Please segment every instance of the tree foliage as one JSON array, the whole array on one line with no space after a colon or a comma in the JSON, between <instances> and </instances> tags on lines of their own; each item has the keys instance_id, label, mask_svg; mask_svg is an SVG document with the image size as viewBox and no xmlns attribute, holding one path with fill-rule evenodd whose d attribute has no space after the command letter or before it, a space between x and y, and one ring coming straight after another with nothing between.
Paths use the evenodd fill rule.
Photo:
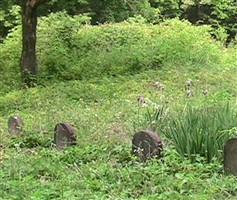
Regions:
<instances>
[{"instance_id":1,"label":"tree foliage","mask_svg":"<svg viewBox=\"0 0 237 200\"><path fill-rule=\"evenodd\" d=\"M16 9L17 9L16 5L16 1L14 0L1 0L0 3L0 42L5 38L11 28L12 29L16 24L17 26L17 22L19 22L19 13L16 13Z\"/></svg>"},{"instance_id":2,"label":"tree foliage","mask_svg":"<svg viewBox=\"0 0 237 200\"><path fill-rule=\"evenodd\" d=\"M151 23L158 23L168 18L173 18L177 17L181 19L188 19L191 23L199 25L206 24L210 25L217 30L221 27L229 34L228 42L236 36L237 30L236 19L237 21L237 4L235 0L136 0L138 1L131 0L87 0L68 0L65 4L65 0L52 0L43 5L39 9L38 16L44 16L54 12L65 11L70 15L74 15L83 14L91 17L91 24L99 24L109 22L119 22L135 16L141 16ZM0 3L0 37L4 38L10 29L14 27L17 23L16 9L15 5L19 4L19 1L13 0L2 0Z\"/></svg>"},{"instance_id":3,"label":"tree foliage","mask_svg":"<svg viewBox=\"0 0 237 200\"><path fill-rule=\"evenodd\" d=\"M134 22L153 24L160 24L168 19L177 18L181 20L186 20L198 26L207 25L213 28L208 30L215 39L219 40L223 44L228 44L236 39L237 29L237 4L235 0L135 0L70 0L66 1L62 0L52 0L48 1L44 0L2 0L0 3L0 43L5 43L15 30L19 31L19 25L22 25L22 30L23 48L21 60L21 73L22 77L37 75L37 64L35 47L36 43L36 33L37 17L42 17L46 16L52 19L50 26L60 35L51 38L50 42L54 42L53 46L59 45L51 53L46 56L48 60L40 60L47 68L50 74L52 69L52 75L56 70L58 73L65 72L61 76L67 79L71 79L68 74L68 60L77 60L78 55L74 55L76 51L75 42L72 38L76 35L75 31L81 23L87 23L93 25L97 25L125 21L129 23ZM132 51L134 60L128 59L125 64L129 63L132 72L134 66L139 68L141 62L146 61L149 56L142 57L140 54L146 52L141 49L141 53L135 45L133 49L128 49L134 46L130 46L124 49L124 57L128 55L126 52ZM44 3L38 9L38 4L34 4L32 12L27 16L33 19L32 23L35 26L25 26L29 22L25 17L24 13L20 14L20 10L26 1L33 2ZM91 63L93 59L82 57L80 61L74 65L82 70L77 73L80 74L88 66L98 64L103 56L107 56L107 49L106 52L101 51L98 53L104 53L95 63ZM109 55L112 58L108 65L105 70L109 71L115 57L121 49L114 51L109 51ZM143 63L143 65L149 67L160 63L160 56L154 58L154 63ZM60 17L71 20L63 21L63 24L57 24L58 20L57 17ZM91 56L93 58L97 56L98 52ZM10 57L19 57L18 53ZM118 63L125 61L118 58ZM46 51L52 50L50 45ZM54 41L56 37L59 41ZM66 59L61 59L66 55ZM198 62L194 55L194 60ZM165 56L167 59L170 55ZM172 42L171 46L175 46ZM184 49L180 49L180 53ZM59 59L55 59L58 55ZM68 16L63 16L62 13ZM36 6L38 12L36 13ZM55 14L50 17L51 14ZM152 53L148 51L148 54ZM30 41L26 40L33 39Z\"/></svg>"}]
</instances>

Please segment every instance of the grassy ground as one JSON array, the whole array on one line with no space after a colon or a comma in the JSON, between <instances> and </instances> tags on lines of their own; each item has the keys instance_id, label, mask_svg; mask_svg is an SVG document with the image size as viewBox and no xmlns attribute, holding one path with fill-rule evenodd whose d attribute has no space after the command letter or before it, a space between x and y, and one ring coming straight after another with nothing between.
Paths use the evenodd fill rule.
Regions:
<instances>
[{"instance_id":1,"label":"grassy ground","mask_svg":"<svg viewBox=\"0 0 237 200\"><path fill-rule=\"evenodd\" d=\"M151 105L143 106L138 104L136 96L139 94L159 105L167 104L170 109L176 111L190 101L193 105L200 105L205 102L212 103L229 100L235 104L236 89L236 68L212 69L201 69L194 72L176 67L163 70L152 70L133 75L117 77L105 77L88 81L78 81L60 82L30 89L17 90L5 93L0 98L0 199L6 200L35 199L69 199L169 199L236 199L237 189L234 176L224 174L222 163L216 160L208 165L201 157L194 163L181 159L170 143L165 141L164 160L154 160L144 163L139 163L131 153L131 139L135 131L146 128L144 124L140 123L142 116ZM57 151L52 143L54 126L60 122L71 122L77 129L78 146L70 148L63 151ZM18 113L25 121L23 136L19 137L10 137L7 131L7 121L9 116ZM194 97L187 98L184 86L187 79L192 79L194 84L193 89ZM165 87L163 91L157 90L154 86L155 81L161 81ZM208 89L210 94L206 97L202 94L203 89Z\"/></svg>"}]
</instances>

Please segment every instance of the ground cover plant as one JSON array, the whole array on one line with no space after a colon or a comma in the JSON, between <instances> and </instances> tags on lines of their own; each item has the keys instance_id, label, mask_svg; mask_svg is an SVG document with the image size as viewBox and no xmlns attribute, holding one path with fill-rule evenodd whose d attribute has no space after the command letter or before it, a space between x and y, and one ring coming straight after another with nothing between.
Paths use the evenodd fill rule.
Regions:
<instances>
[{"instance_id":1,"label":"ground cover plant","mask_svg":"<svg viewBox=\"0 0 237 200\"><path fill-rule=\"evenodd\" d=\"M215 158L209 165L202 157L197 157L194 163L187 159L181 157L173 145L166 140L164 161L153 160L146 163L140 163L131 154L131 139L134 132L134 123L144 116L149 106L139 105L135 96L139 92L151 100L159 98L162 94L167 92L166 100L175 98L169 91L176 88L168 85L175 80L171 79L166 85L167 91L157 91L151 83L162 71L148 71L134 76L115 78L108 78L98 81L84 82L78 81L57 83L53 85L8 93L1 100L1 122L2 126L1 137L1 195L3 199L82 199L86 197L93 199L166 199L174 198L181 199L195 198L202 199L230 199L235 196L237 190L234 186L235 178L224 174L222 163ZM69 121L76 126L78 133L78 146L62 151L58 151L52 146L54 125L61 121ZM14 113L20 114L25 119L24 135L19 138L9 138L6 128L7 116ZM186 98L182 90L176 93L176 101L183 103L191 100ZM199 103L201 96L196 100L192 98L194 104ZM214 95L209 97L211 101L216 101ZM137 125L135 129L145 128ZM222 95L222 101L227 97ZM220 91L225 88L219 87Z\"/></svg>"},{"instance_id":2,"label":"ground cover plant","mask_svg":"<svg viewBox=\"0 0 237 200\"><path fill-rule=\"evenodd\" d=\"M3 79L0 100L0 199L115 199L236 199L236 177L223 173L222 146L228 137L235 134L236 122L236 47L225 48L218 42L212 39L207 31L208 27L193 27L188 23L175 20L168 21L156 26L126 22L119 24L94 27L79 24L79 30L74 20L63 14L52 16L59 25L58 29L47 27L50 31L54 30L49 37L49 41L45 40L46 30L39 25L39 43L38 50L42 79L39 85L33 88L14 87L19 84L16 72L19 43L19 30L15 30L1 46L0 63L4 73L0 75ZM141 162L131 154L131 140L134 133L142 129L156 130L160 135L164 143L163 159L159 160L154 159L146 162ZM53 141L54 126L60 122L70 122L77 130L78 145L61 151L56 150ZM10 137L7 131L7 118L15 113L23 118L25 123L21 137ZM197 152L197 139L204 140L207 148L209 144L219 145L214 154L207 155L206 149ZM190 79L193 83L191 89L193 96L187 96L186 81ZM209 133L201 135L201 128L211 132L218 138L210 137ZM164 85L163 89L155 87L157 80ZM137 101L138 94L145 98L143 103ZM68 26L72 28L71 34L67 35ZM43 17L44 23L48 20ZM60 22L63 18L65 23ZM219 139L220 143L214 142Z\"/></svg>"}]
</instances>

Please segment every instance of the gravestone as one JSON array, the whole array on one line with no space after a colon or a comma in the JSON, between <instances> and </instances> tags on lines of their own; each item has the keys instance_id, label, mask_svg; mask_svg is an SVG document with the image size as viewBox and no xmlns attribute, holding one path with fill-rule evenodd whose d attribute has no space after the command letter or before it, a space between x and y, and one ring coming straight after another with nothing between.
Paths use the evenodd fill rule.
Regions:
<instances>
[{"instance_id":1,"label":"gravestone","mask_svg":"<svg viewBox=\"0 0 237 200\"><path fill-rule=\"evenodd\" d=\"M133 136L132 143L132 153L139 157L140 159L144 161L151 158L155 157L160 158L161 156L161 152L163 149L161 140L159 136L154 132L143 130L138 132Z\"/></svg>"},{"instance_id":2,"label":"gravestone","mask_svg":"<svg viewBox=\"0 0 237 200\"><path fill-rule=\"evenodd\" d=\"M58 123L55 127L54 139L54 143L55 143L57 148L62 149L68 146L76 145L76 131L74 127L71 124L67 123Z\"/></svg>"},{"instance_id":3,"label":"gravestone","mask_svg":"<svg viewBox=\"0 0 237 200\"><path fill-rule=\"evenodd\" d=\"M14 135L18 135L22 132L22 128L24 124L22 118L16 115L14 116L9 117L8 122L8 131L9 133Z\"/></svg>"},{"instance_id":4,"label":"gravestone","mask_svg":"<svg viewBox=\"0 0 237 200\"><path fill-rule=\"evenodd\" d=\"M235 174L233 175L237 176L237 138L230 138L226 143L224 147L224 171L228 173Z\"/></svg>"}]
</instances>

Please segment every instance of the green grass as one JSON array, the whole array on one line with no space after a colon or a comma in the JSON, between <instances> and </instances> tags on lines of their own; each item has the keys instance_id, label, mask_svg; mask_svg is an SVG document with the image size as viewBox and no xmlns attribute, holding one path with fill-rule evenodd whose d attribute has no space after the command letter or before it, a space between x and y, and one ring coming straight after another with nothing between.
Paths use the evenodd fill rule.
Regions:
<instances>
[{"instance_id":1,"label":"green grass","mask_svg":"<svg viewBox=\"0 0 237 200\"><path fill-rule=\"evenodd\" d=\"M174 152L166 152L169 154L163 162L155 161L151 161L145 164L138 163L128 156L126 161L120 158L128 155L130 150L126 145L115 146L111 149L111 144L107 145L79 147L60 152L50 149L40 148L29 151L25 150L11 153L11 158L6 159L1 167L1 197L4 199L105 199L186 199L194 198L201 199L227 199L236 195L235 178L222 174L222 166L217 163L206 165L201 163L190 164L190 162L178 159Z\"/></svg>"},{"instance_id":2,"label":"green grass","mask_svg":"<svg viewBox=\"0 0 237 200\"><path fill-rule=\"evenodd\" d=\"M87 81L70 81L51 83L31 89L13 90L0 97L0 182L0 199L7 200L18 199L35 199L39 200L50 199L163 199L235 199L237 188L235 184L236 180L233 176L224 174L222 162L214 159L209 164L201 157L197 157L194 163L180 156L173 145L165 135L161 134L165 146L163 160L152 160L145 163L139 163L131 153L131 140L135 131L145 128L144 117L148 109L152 109L154 105L166 105L171 113L177 114L187 102L195 106L203 105L207 103L216 103L230 100L234 103L236 91L234 68L217 70L207 69L202 69L195 73L190 72L185 69L171 68L164 70L150 70L131 76L106 77L91 79ZM60 122L70 122L77 128L78 145L74 148L69 148L63 151L57 151L52 144L54 126ZM7 118L13 114L19 114L25 121L23 136L10 138L7 132ZM195 82L193 88L195 96L191 98L186 97L184 87L185 81L190 78ZM139 105L136 98L138 94L142 95L148 100L148 105ZM156 81L164 82L165 88L162 92L154 87ZM206 97L202 94L202 86L210 88L210 95Z\"/></svg>"},{"instance_id":3,"label":"green grass","mask_svg":"<svg viewBox=\"0 0 237 200\"><path fill-rule=\"evenodd\" d=\"M237 120L237 114L235 108L231 108L228 102L223 105L214 105L216 106L205 105L205 107L198 108L194 108L189 105L176 117L171 120L169 127L164 134L174 143L175 147L179 153L183 157L187 157L192 160L195 160L196 155L204 156L207 162L211 162L213 158L218 158L221 162L223 159L222 151L227 140L231 137L236 134Z\"/></svg>"},{"instance_id":4,"label":"green grass","mask_svg":"<svg viewBox=\"0 0 237 200\"><path fill-rule=\"evenodd\" d=\"M18 66L21 49L21 33L20 26L11 32L0 48L0 199L4 200L93 199L179 199L183 200L196 199L200 200L213 199L236 199L237 190L235 177L224 173L222 159L222 146L227 138L223 139L217 149L219 157L213 154L205 158L209 146L215 144L217 138L199 133L205 129L204 133L220 130L222 134L229 130L236 130L235 118L229 118L231 113L235 113L237 88L236 83L237 60L236 46L225 48L221 43L212 39L208 33L209 27L196 27L185 21L168 20L158 25L138 24L125 22L117 24L107 24L100 26L83 26L75 19L66 15L53 14L39 20L37 50L40 69L40 79L38 87L22 89L20 81ZM164 150L162 159L142 162L131 154L132 146L132 135L142 129L156 130L163 140ZM58 152L52 142L56 123L68 122L74 125L77 131L78 145ZM8 117L16 114L21 116L25 123L22 136L12 138L7 131L7 123ZM193 97L186 97L185 82L189 79L193 79ZM226 113L213 109L220 105L226 105L228 101L230 108ZM206 149L197 152L197 145L206 139ZM158 90L154 85L158 81L164 84L164 90ZM138 104L137 95L145 97L145 104ZM191 112L184 111L185 105L190 105ZM209 92L208 96L202 95L206 88ZM153 108L165 108L155 112ZM228 125L218 129L219 125ZM202 110L208 110L203 114ZM195 159L191 158L195 153Z\"/></svg>"}]
</instances>

